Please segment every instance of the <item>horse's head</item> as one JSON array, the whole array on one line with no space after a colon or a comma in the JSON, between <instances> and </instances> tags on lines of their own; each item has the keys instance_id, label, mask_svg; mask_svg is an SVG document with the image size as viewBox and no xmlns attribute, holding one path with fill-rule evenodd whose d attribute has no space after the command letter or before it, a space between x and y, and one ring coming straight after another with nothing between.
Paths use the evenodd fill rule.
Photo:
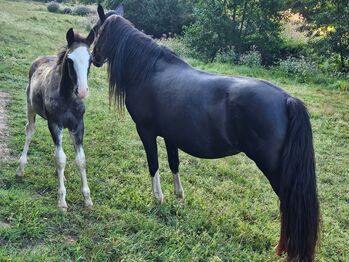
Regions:
<instances>
[{"instance_id":1,"label":"horse's head","mask_svg":"<svg viewBox=\"0 0 349 262\"><path fill-rule=\"evenodd\" d=\"M68 71L69 77L73 84L75 89L74 91L77 96L81 98L85 98L88 94L88 86L87 79L89 71L91 60L89 49L90 45L93 43L95 36L92 30L86 38L85 38L74 32L72 28L67 31L66 37L67 43L66 60L67 58Z\"/></svg>"},{"instance_id":2,"label":"horse's head","mask_svg":"<svg viewBox=\"0 0 349 262\"><path fill-rule=\"evenodd\" d=\"M102 27L103 29L103 25L107 18L113 15L124 16L124 9L123 4L119 4L116 8L115 10L111 10L106 13L105 13L103 8L99 3L97 10L97 11L99 18L98 20L93 27L91 31L93 31L96 37L98 40ZM95 66L100 67L103 65L106 59L105 55L100 52L100 48L101 42L100 40L98 46L96 42L96 44L93 50L92 57L92 61Z\"/></svg>"}]
</instances>

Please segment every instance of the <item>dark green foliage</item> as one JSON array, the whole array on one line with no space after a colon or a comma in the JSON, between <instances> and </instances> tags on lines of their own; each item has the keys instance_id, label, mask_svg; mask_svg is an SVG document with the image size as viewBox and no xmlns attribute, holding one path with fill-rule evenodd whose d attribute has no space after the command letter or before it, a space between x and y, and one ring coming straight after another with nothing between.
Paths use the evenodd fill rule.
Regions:
<instances>
[{"instance_id":1,"label":"dark green foliage","mask_svg":"<svg viewBox=\"0 0 349 262\"><path fill-rule=\"evenodd\" d=\"M185 36L184 40L186 44L192 48L194 54L205 60L213 60L218 52L225 49L234 42L233 39L234 35L230 33L231 29L231 22L228 16L224 12L224 7L216 1L209 1L198 6L195 10L194 15L196 19L195 23L185 29Z\"/></svg>"},{"instance_id":2,"label":"dark green foliage","mask_svg":"<svg viewBox=\"0 0 349 262\"><path fill-rule=\"evenodd\" d=\"M82 4L91 4L95 3L99 4L103 2L103 0L80 0L78 1Z\"/></svg>"},{"instance_id":3,"label":"dark green foliage","mask_svg":"<svg viewBox=\"0 0 349 262\"><path fill-rule=\"evenodd\" d=\"M161 37L165 34L182 34L182 27L190 22L191 18L191 4L186 0L124 0L123 3L125 7L125 17L131 21L139 30L143 30L147 34L151 35L157 38ZM105 4L107 8L114 9L121 1L119 0L106 0Z\"/></svg>"},{"instance_id":4,"label":"dark green foliage","mask_svg":"<svg viewBox=\"0 0 349 262\"><path fill-rule=\"evenodd\" d=\"M255 50L251 50L246 53L241 55L239 59L239 64L244 65L251 67L257 67L261 66L262 60L261 53Z\"/></svg>"},{"instance_id":5,"label":"dark green foliage","mask_svg":"<svg viewBox=\"0 0 349 262\"><path fill-rule=\"evenodd\" d=\"M321 74L321 73L317 64L311 61L310 61L304 57L297 58L293 57L288 57L287 59L283 60L280 61L279 65L279 69L284 72L289 76L293 76L303 82L307 82L308 81L316 75Z\"/></svg>"},{"instance_id":6,"label":"dark green foliage","mask_svg":"<svg viewBox=\"0 0 349 262\"><path fill-rule=\"evenodd\" d=\"M264 63L269 64L279 57L282 44L280 36L280 17L277 13L283 9L283 1L271 0L273 1L261 0L256 1L244 0L223 1L217 0L211 1L200 1L196 6L194 14L196 20L194 24L186 28L185 41L190 46L206 60L212 60L216 56L217 52L230 46L234 46L238 53L248 52L253 46L260 52Z\"/></svg>"},{"instance_id":7,"label":"dark green foliage","mask_svg":"<svg viewBox=\"0 0 349 262\"><path fill-rule=\"evenodd\" d=\"M94 11L92 10L86 6L82 5L78 5L74 7L71 12L73 15L86 16L92 13Z\"/></svg>"},{"instance_id":8,"label":"dark green foliage","mask_svg":"<svg viewBox=\"0 0 349 262\"><path fill-rule=\"evenodd\" d=\"M60 8L60 6L57 2L51 1L53 2L49 2L47 5L47 9L49 12L58 13Z\"/></svg>"},{"instance_id":9,"label":"dark green foliage","mask_svg":"<svg viewBox=\"0 0 349 262\"><path fill-rule=\"evenodd\" d=\"M66 14L71 14L72 12L71 8L69 7L65 7L61 9L61 13Z\"/></svg>"},{"instance_id":10,"label":"dark green foliage","mask_svg":"<svg viewBox=\"0 0 349 262\"><path fill-rule=\"evenodd\" d=\"M57 0L53 1L49 0L32 0L35 2L43 2L44 3L55 2L59 3L68 2L68 0L67 1L63 0Z\"/></svg>"},{"instance_id":11,"label":"dark green foliage","mask_svg":"<svg viewBox=\"0 0 349 262\"><path fill-rule=\"evenodd\" d=\"M307 20L307 29L309 29L313 37L313 47L315 51L326 59L330 59L333 58L333 54L336 54L336 63L341 71L349 71L349 0L296 0L289 3L295 11L301 12Z\"/></svg>"}]
</instances>

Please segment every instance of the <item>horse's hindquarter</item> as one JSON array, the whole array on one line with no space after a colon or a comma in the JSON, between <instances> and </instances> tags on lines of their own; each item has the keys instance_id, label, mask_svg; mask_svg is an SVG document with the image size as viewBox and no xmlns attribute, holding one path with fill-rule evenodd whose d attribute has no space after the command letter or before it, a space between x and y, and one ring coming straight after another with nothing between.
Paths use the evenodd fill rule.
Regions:
<instances>
[{"instance_id":1,"label":"horse's hindquarter","mask_svg":"<svg viewBox=\"0 0 349 262\"><path fill-rule=\"evenodd\" d=\"M258 164L262 170L267 169L260 165L274 166L278 162L281 150L283 146L286 135L288 123L288 119L286 107L286 97L288 96L285 92L269 83L260 80L247 78L236 78L239 80L232 85L230 102L236 134L238 141L240 150L245 153Z\"/></svg>"}]
</instances>

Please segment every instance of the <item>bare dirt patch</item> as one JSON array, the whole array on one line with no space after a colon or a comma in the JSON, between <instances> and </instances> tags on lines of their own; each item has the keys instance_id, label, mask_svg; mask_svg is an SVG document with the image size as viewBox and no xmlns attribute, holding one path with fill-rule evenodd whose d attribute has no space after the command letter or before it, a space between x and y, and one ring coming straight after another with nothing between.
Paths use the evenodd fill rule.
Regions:
<instances>
[{"instance_id":1,"label":"bare dirt patch","mask_svg":"<svg viewBox=\"0 0 349 262\"><path fill-rule=\"evenodd\" d=\"M6 142L8 141L8 135L9 137L8 128L8 117L7 113L6 106L9 101L10 97L8 93L0 91L0 161L4 161L9 160L11 159L10 152Z\"/></svg>"}]
</instances>

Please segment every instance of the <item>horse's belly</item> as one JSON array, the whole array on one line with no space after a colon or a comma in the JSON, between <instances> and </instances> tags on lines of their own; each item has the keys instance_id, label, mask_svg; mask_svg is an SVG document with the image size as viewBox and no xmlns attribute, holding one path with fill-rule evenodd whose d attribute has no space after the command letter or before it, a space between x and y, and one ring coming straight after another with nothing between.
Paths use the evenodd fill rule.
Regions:
<instances>
[{"instance_id":1,"label":"horse's belly","mask_svg":"<svg viewBox=\"0 0 349 262\"><path fill-rule=\"evenodd\" d=\"M222 158L228 156L234 155L240 153L240 151L236 149L232 148L221 150L216 151L208 150L204 150L201 148L195 147L197 148L184 147L180 146L179 149L192 156L205 159L213 159Z\"/></svg>"},{"instance_id":2,"label":"horse's belly","mask_svg":"<svg viewBox=\"0 0 349 262\"><path fill-rule=\"evenodd\" d=\"M201 130L197 132L188 128L185 130L178 130L174 133L172 132L162 136L183 151L193 156L201 158L212 159L219 158L227 156L236 154L240 152L235 145L231 142L231 136L228 137L224 132L217 133L211 134L206 130Z\"/></svg>"}]
</instances>

